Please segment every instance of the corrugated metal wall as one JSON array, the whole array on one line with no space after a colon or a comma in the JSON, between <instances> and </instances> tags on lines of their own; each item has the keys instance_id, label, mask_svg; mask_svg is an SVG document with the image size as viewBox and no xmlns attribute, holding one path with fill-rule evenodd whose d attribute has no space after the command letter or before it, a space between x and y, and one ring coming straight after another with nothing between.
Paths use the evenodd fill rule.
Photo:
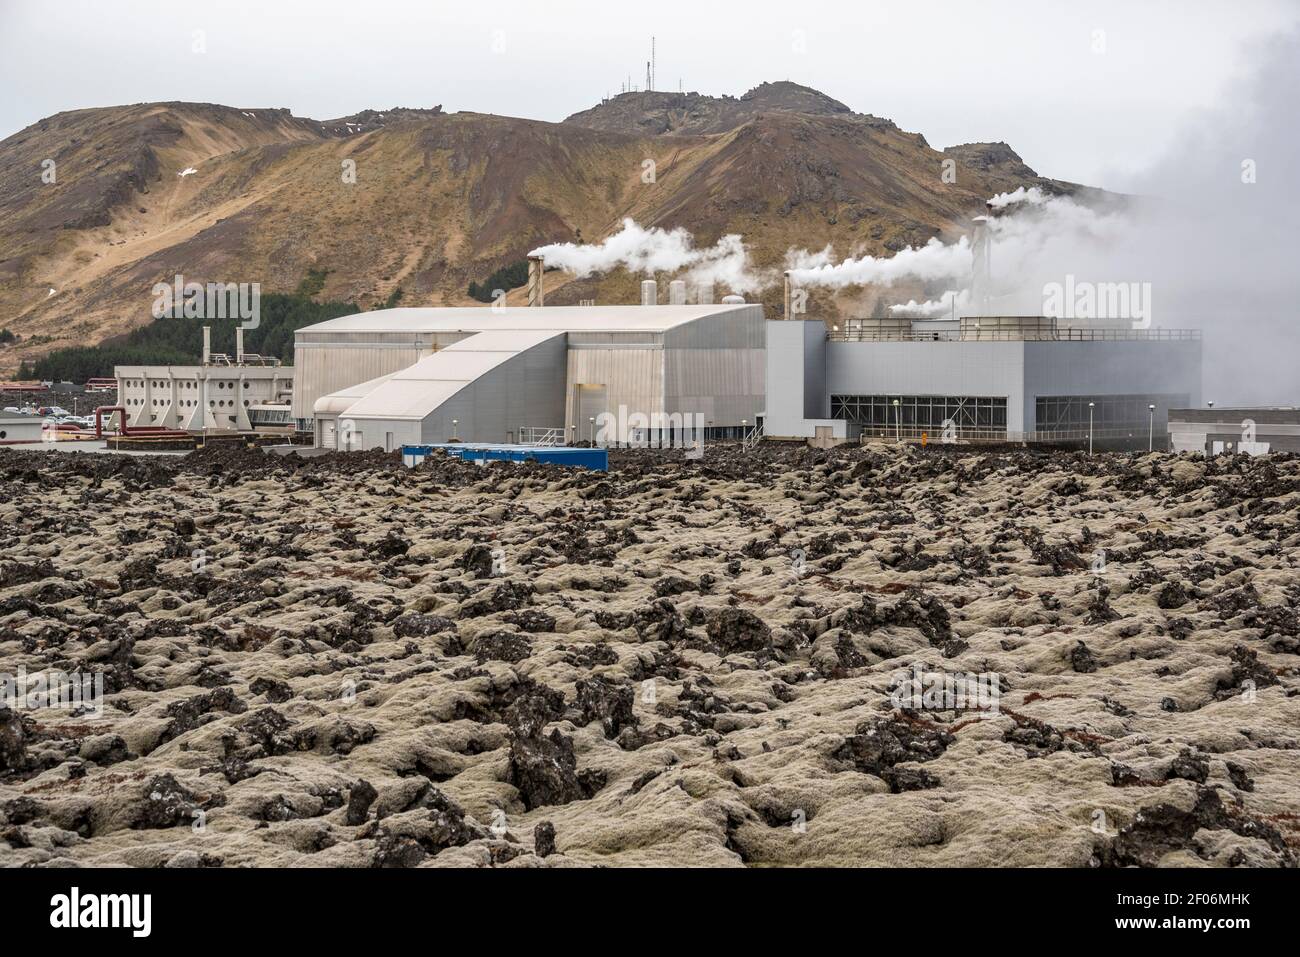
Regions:
<instances>
[{"instance_id":1,"label":"corrugated metal wall","mask_svg":"<svg viewBox=\"0 0 1300 957\"><path fill-rule=\"evenodd\" d=\"M298 332L295 337L293 418L312 418L315 401L324 395L410 367L421 358L467 337L471 333L459 332L409 334L348 332L332 333Z\"/></svg>"}]
</instances>

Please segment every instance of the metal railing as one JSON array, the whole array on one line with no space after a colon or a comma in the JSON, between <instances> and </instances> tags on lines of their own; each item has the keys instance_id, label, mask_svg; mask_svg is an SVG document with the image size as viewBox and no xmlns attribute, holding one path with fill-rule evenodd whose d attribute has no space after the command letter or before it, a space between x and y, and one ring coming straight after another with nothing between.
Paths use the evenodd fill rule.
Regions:
<instances>
[{"instance_id":1,"label":"metal railing","mask_svg":"<svg viewBox=\"0 0 1300 957\"><path fill-rule=\"evenodd\" d=\"M929 332L895 332L887 330L847 328L826 333L826 341L896 341L919 342L998 341L1197 341L1201 339L1201 331L1190 329L1058 329L1054 332L1011 329L992 329L962 332L955 331Z\"/></svg>"},{"instance_id":2,"label":"metal railing","mask_svg":"<svg viewBox=\"0 0 1300 957\"><path fill-rule=\"evenodd\" d=\"M863 426L858 442L883 441L922 442L945 444L1076 442L1086 442L1090 435L1089 429L1017 432L996 428L960 428L946 433L941 426L932 428ZM1142 423L1140 427L1124 428L1095 428L1090 432L1093 440L1122 439L1132 438L1146 441L1148 437L1148 423Z\"/></svg>"},{"instance_id":3,"label":"metal railing","mask_svg":"<svg viewBox=\"0 0 1300 957\"><path fill-rule=\"evenodd\" d=\"M519 432L519 444L542 447L553 447L565 444L565 431L563 427L531 427L521 426Z\"/></svg>"},{"instance_id":4,"label":"metal railing","mask_svg":"<svg viewBox=\"0 0 1300 957\"><path fill-rule=\"evenodd\" d=\"M763 435L762 426L757 424L748 431L742 434L742 451L755 447L761 439Z\"/></svg>"}]
</instances>

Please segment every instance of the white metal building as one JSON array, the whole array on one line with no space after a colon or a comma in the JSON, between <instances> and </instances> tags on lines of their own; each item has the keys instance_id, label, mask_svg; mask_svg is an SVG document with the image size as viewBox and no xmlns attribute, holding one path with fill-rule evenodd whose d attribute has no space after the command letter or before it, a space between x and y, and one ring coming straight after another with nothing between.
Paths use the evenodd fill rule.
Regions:
<instances>
[{"instance_id":1,"label":"white metal building","mask_svg":"<svg viewBox=\"0 0 1300 957\"><path fill-rule=\"evenodd\" d=\"M209 329L204 329L203 361L197 366L115 366L119 404L125 408L129 426L156 426L197 432L230 430L251 431L259 427L291 427L288 413L294 370L280 365L278 361L242 352L242 329L237 330L237 350L235 356L211 353Z\"/></svg>"},{"instance_id":2,"label":"white metal building","mask_svg":"<svg viewBox=\"0 0 1300 957\"><path fill-rule=\"evenodd\" d=\"M352 449L385 448L446 441L513 442L536 430L549 430L565 439L588 439L592 421L602 413L639 413L646 416L700 415L714 435L738 434L745 423L754 424L765 392L764 317L759 304L412 308L386 309L337 318L298 330L295 343L293 416L300 427L313 429L317 446Z\"/></svg>"}]
</instances>

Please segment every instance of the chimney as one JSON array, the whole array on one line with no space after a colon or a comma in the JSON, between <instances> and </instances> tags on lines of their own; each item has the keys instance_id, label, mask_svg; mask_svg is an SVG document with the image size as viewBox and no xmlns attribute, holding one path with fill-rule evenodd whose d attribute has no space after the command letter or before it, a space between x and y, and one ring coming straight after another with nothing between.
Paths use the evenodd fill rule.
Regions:
<instances>
[{"instance_id":1,"label":"chimney","mask_svg":"<svg viewBox=\"0 0 1300 957\"><path fill-rule=\"evenodd\" d=\"M243 335L244 331L243 325L236 326L236 365L243 365L244 347Z\"/></svg>"},{"instance_id":2,"label":"chimney","mask_svg":"<svg viewBox=\"0 0 1300 957\"><path fill-rule=\"evenodd\" d=\"M641 305L646 306L653 306L657 305L657 281L651 279L642 281L641 286Z\"/></svg>"},{"instance_id":3,"label":"chimney","mask_svg":"<svg viewBox=\"0 0 1300 957\"><path fill-rule=\"evenodd\" d=\"M783 319L788 320L792 319L792 287L790 270L786 270L783 275L784 279L783 306Z\"/></svg>"},{"instance_id":4,"label":"chimney","mask_svg":"<svg viewBox=\"0 0 1300 957\"><path fill-rule=\"evenodd\" d=\"M696 296L697 304L704 305L712 305L714 302L714 288L712 282L699 282L696 288Z\"/></svg>"},{"instance_id":5,"label":"chimney","mask_svg":"<svg viewBox=\"0 0 1300 957\"><path fill-rule=\"evenodd\" d=\"M211 349L211 331L209 326L202 327L203 337L203 342L202 365L206 366L210 363Z\"/></svg>"},{"instance_id":6,"label":"chimney","mask_svg":"<svg viewBox=\"0 0 1300 957\"><path fill-rule=\"evenodd\" d=\"M674 280L669 283L669 300L671 305L679 306L687 304L687 292L685 280Z\"/></svg>"},{"instance_id":7,"label":"chimney","mask_svg":"<svg viewBox=\"0 0 1300 957\"><path fill-rule=\"evenodd\" d=\"M528 307L540 307L544 305L543 275L544 269L544 261L542 257L529 256L528 261L528 281L527 285Z\"/></svg>"}]
</instances>

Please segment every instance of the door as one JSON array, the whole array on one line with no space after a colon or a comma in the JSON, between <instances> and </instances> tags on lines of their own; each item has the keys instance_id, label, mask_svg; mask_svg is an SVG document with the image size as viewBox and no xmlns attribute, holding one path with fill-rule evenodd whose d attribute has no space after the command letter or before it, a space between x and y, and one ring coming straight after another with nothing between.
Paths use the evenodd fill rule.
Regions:
<instances>
[{"instance_id":1,"label":"door","mask_svg":"<svg viewBox=\"0 0 1300 957\"><path fill-rule=\"evenodd\" d=\"M589 442L593 436L593 423L595 432L600 432L600 424L592 422L607 410L607 386L603 384L579 384L576 386L575 415L576 436L578 441ZM611 433L606 440L612 444L617 441L621 441L623 437Z\"/></svg>"}]
</instances>

